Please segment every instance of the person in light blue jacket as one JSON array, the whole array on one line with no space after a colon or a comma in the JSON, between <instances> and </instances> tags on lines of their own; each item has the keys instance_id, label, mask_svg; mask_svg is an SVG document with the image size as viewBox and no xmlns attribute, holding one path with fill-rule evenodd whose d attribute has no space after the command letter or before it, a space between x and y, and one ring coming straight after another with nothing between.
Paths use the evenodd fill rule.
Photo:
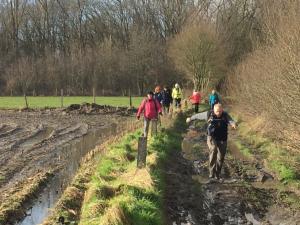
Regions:
<instances>
[{"instance_id":1,"label":"person in light blue jacket","mask_svg":"<svg viewBox=\"0 0 300 225\"><path fill-rule=\"evenodd\" d=\"M209 101L210 109L213 110L215 104L221 103L220 102L220 98L218 94L217 94L215 90L212 90L212 92L209 97Z\"/></svg>"}]
</instances>

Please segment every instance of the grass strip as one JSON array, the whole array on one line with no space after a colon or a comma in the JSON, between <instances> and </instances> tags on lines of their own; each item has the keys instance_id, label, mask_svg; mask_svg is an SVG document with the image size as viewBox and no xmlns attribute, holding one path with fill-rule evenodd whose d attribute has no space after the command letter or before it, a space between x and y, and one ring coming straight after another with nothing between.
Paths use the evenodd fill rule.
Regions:
<instances>
[{"instance_id":1,"label":"grass strip","mask_svg":"<svg viewBox=\"0 0 300 225\"><path fill-rule=\"evenodd\" d=\"M56 205L50 217L45 220L42 225L68 224L78 224L80 217L82 204L87 190L92 179L98 164L105 156L110 149L113 144L119 142L125 135L125 133L130 132L137 129L141 125L138 123L126 122L120 127L123 127L123 131L119 133L119 136L109 138L106 142L98 146L87 154L84 158L79 169L70 185L66 189Z\"/></svg>"},{"instance_id":2,"label":"grass strip","mask_svg":"<svg viewBox=\"0 0 300 225\"><path fill-rule=\"evenodd\" d=\"M110 147L107 155L101 159L93 176L85 195L80 221L79 225L127 225L143 225L147 224L156 225L163 225L165 220L163 214L163 194L165 190L164 177L164 162L167 160L169 151L180 150L182 137L181 135L185 125L183 116L180 114L174 122L169 122L168 126L163 128L155 138L151 138L148 142L148 149L147 164L144 169L136 169L137 146L138 138L141 134L140 131L130 134L119 143Z\"/></svg>"}]
</instances>

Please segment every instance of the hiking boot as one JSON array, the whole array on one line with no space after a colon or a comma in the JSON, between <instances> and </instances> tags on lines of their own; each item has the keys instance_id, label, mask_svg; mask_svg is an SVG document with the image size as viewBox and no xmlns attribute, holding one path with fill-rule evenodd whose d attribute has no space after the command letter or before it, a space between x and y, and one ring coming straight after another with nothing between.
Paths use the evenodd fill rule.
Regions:
<instances>
[{"instance_id":1,"label":"hiking boot","mask_svg":"<svg viewBox=\"0 0 300 225\"><path fill-rule=\"evenodd\" d=\"M217 175L216 178L219 182L223 182L225 180L219 175Z\"/></svg>"},{"instance_id":2,"label":"hiking boot","mask_svg":"<svg viewBox=\"0 0 300 225\"><path fill-rule=\"evenodd\" d=\"M212 179L217 177L213 174L210 174L209 177L209 179Z\"/></svg>"}]
</instances>

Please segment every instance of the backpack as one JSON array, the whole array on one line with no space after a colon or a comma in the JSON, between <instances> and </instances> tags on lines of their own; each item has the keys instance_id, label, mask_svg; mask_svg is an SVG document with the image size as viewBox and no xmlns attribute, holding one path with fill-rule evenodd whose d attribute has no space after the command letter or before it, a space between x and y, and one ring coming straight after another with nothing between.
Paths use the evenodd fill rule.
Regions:
<instances>
[{"instance_id":1,"label":"backpack","mask_svg":"<svg viewBox=\"0 0 300 225\"><path fill-rule=\"evenodd\" d=\"M153 103L154 101L155 110L158 117L158 111L156 102L157 100L153 98ZM144 99L146 100L146 103L150 101L149 100L148 98Z\"/></svg>"},{"instance_id":2,"label":"backpack","mask_svg":"<svg viewBox=\"0 0 300 225\"><path fill-rule=\"evenodd\" d=\"M215 94L215 99L214 103L216 104L220 102L218 94Z\"/></svg>"}]
</instances>

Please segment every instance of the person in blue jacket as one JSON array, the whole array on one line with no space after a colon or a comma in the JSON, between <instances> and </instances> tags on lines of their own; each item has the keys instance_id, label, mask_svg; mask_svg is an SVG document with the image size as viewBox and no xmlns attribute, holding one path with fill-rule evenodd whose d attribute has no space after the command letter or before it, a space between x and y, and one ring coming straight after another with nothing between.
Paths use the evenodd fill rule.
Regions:
<instances>
[{"instance_id":1,"label":"person in blue jacket","mask_svg":"<svg viewBox=\"0 0 300 225\"><path fill-rule=\"evenodd\" d=\"M220 98L218 94L217 94L215 90L212 90L212 92L209 97L209 101L210 109L212 110L214 109L214 105L220 103Z\"/></svg>"}]
</instances>

